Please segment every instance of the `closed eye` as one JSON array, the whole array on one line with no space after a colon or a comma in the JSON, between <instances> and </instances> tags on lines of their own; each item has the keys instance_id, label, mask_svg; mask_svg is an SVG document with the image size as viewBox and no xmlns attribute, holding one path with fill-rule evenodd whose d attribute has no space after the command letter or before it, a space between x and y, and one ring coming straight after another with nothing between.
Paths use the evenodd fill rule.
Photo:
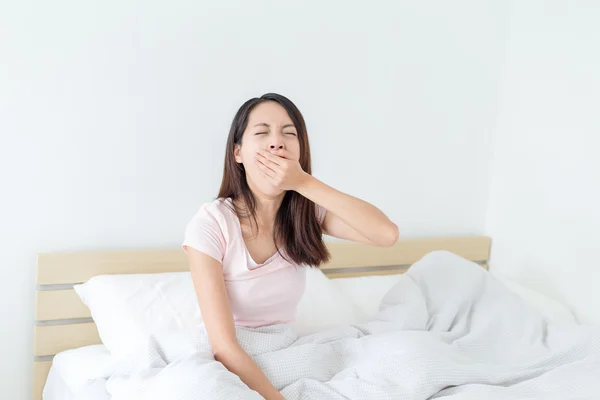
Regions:
<instances>
[{"instance_id":1,"label":"closed eye","mask_svg":"<svg viewBox=\"0 0 600 400\"><path fill-rule=\"evenodd\" d=\"M288 134L296 136L297 134L294 132L288 132L285 134Z\"/></svg>"},{"instance_id":2,"label":"closed eye","mask_svg":"<svg viewBox=\"0 0 600 400\"><path fill-rule=\"evenodd\" d=\"M267 134L267 132L258 132L256 133L254 134L256 135Z\"/></svg>"}]
</instances>

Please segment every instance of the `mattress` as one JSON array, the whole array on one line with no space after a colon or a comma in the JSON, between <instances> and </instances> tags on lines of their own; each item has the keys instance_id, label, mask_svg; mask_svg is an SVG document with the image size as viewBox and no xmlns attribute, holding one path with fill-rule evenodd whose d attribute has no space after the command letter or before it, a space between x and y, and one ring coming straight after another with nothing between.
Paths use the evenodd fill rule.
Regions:
<instances>
[{"instance_id":1,"label":"mattress","mask_svg":"<svg viewBox=\"0 0 600 400\"><path fill-rule=\"evenodd\" d=\"M43 394L43 399L54 400L74 400L75 396L66 383L62 378L56 368L53 365L50 369L44 389Z\"/></svg>"},{"instance_id":2,"label":"mattress","mask_svg":"<svg viewBox=\"0 0 600 400\"><path fill-rule=\"evenodd\" d=\"M43 400L79 400L83 399L90 400L110 400L111 397L106 389L106 378L99 378L95 379L83 388L79 388L76 393L74 391L61 376L59 371L55 368L51 367L43 393Z\"/></svg>"},{"instance_id":3,"label":"mattress","mask_svg":"<svg viewBox=\"0 0 600 400\"><path fill-rule=\"evenodd\" d=\"M114 368L114 362L104 345L92 345L61 352L55 356L47 378L43 393L43 400L109 400L110 396L106 389L106 383Z\"/></svg>"}]
</instances>

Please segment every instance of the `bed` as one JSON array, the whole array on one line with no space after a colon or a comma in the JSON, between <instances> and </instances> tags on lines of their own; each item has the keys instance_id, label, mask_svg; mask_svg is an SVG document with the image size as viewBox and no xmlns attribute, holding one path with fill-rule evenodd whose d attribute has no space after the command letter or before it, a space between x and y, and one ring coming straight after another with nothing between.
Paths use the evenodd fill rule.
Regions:
<instances>
[{"instance_id":1,"label":"bed","mask_svg":"<svg viewBox=\"0 0 600 400\"><path fill-rule=\"evenodd\" d=\"M151 250L107 251L39 254L37 263L34 340L33 400L40 400L52 362L53 355L67 350L101 343L98 333L89 311L72 288L74 284L84 282L96 275L171 272L188 270L185 254L179 249ZM413 239L402 240L390 248L379 248L353 243L327 242L332 256L330 262L320 269L330 278L341 278L399 274L405 272L410 265L433 250L447 250L478 263L486 269L490 253L491 238L481 236L467 237Z\"/></svg>"},{"instance_id":2,"label":"bed","mask_svg":"<svg viewBox=\"0 0 600 400\"><path fill-rule=\"evenodd\" d=\"M308 347L343 339L341 343L356 343L355 337L367 331L406 335L411 330L423 331L432 329L435 335L455 334L458 325L484 319L483 329L474 325L468 328L481 331L475 342L491 337L508 323L523 326L521 333L543 335L556 312L530 307L522 299L529 295L521 289L520 299L510 293L486 271L490 252L490 238L466 237L401 240L392 248L377 248L352 243L328 242L333 259L321 269L329 279L323 279L349 296L328 299L331 320L337 319L340 327L349 321L343 318L344 303L354 302L376 309L379 302L397 302L403 319L384 321L387 317L382 314L373 321L367 321L352 328L331 329L329 334L322 335L306 332L312 343L307 343ZM153 274L165 275L188 270L185 256L179 249L106 252L85 252L64 254L41 254L38 260L33 399L40 400L43 390L47 400L76 398L68 391L88 374L102 376L102 369L113 369L109 355L101 340L90 312L73 289L93 277L110 275ZM90 381L86 398L101 400L109 399L104 378ZM296 385L285 393L287 398L299 398L302 391L322 395L320 386L301 388ZM565 362L565 354L551 355L542 372L558 370ZM322 291L324 282L318 281L320 275L308 274L314 280L307 288L307 303L314 297L309 291ZM568 364L563 375L567 380L586 379L586 374ZM578 344L587 343L586 354L597 345L593 335L579 332ZM436 384L454 372L454 365L444 365L446 375L436 376L423 375ZM276 365L288 365L289 371L303 368L292 359L277 360ZM534 388L551 386L542 378L529 381ZM476 367L463 373L470 380L476 381L479 372ZM587 358L578 364L588 369L596 366L596 360ZM152 398L166 398L164 392L172 397L171 388L163 385L163 397L157 390ZM438 317L430 327L422 317L428 313ZM431 297L416 306L412 300L424 294ZM389 348L375 346L370 353L385 352ZM285 332L262 332L272 335L286 339ZM349 345L345 352L350 353L363 350ZM185 379L187 370L176 372L178 378ZM451 396L453 384L450 380L445 390ZM301 304L300 308L309 309L320 304ZM476 385L464 385L469 390L483 390ZM567 330L556 337L564 338L573 333ZM590 391L588 378L580 388ZM383 296L380 290L384 285L390 294ZM425 359L435 358L435 353L423 354ZM396 387L385 393L393 398ZM400 332L383 332L393 326ZM493 372L505 378L506 370ZM580 357L581 349L568 354ZM342 381L352 380L356 376L345 376ZM203 398L200 392L189 398ZM575 321L564 318L570 327ZM193 387L188 387L185 392L193 394ZM267 360L264 368L268 370L271 361ZM579 390L571 392L584 398ZM201 372L193 372L192 381ZM429 310L419 315L425 305ZM512 373L513 366L509 362L508 371ZM434 348L442 342L431 342ZM379 369L374 363L368 369ZM531 365L526 371L532 377ZM475 344L464 343L465 349ZM471 321L471 314L480 316ZM509 329L503 334L514 335ZM220 374L218 369L208 374ZM528 347L529 342L518 339ZM176 385L185 387L186 381ZM547 342L539 348L544 351ZM354 386L352 390L365 390ZM360 398L353 394L347 398ZM411 293L411 297L399 298ZM454 304L456 309L448 313ZM526 386L520 390L532 390Z\"/></svg>"}]
</instances>

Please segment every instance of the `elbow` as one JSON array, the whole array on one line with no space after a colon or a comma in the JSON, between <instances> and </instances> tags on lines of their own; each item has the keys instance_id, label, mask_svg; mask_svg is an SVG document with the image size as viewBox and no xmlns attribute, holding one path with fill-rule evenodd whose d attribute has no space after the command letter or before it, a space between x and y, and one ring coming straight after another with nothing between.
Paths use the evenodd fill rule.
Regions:
<instances>
[{"instance_id":1,"label":"elbow","mask_svg":"<svg viewBox=\"0 0 600 400\"><path fill-rule=\"evenodd\" d=\"M213 353L215 360L221 362L229 356L235 353L240 347L236 340L220 339L222 340L218 340L211 344Z\"/></svg>"},{"instance_id":2,"label":"elbow","mask_svg":"<svg viewBox=\"0 0 600 400\"><path fill-rule=\"evenodd\" d=\"M394 223L390 222L390 226L387 233L383 239L382 238L381 246L384 247L391 247L396 244L399 238L399 230L398 226Z\"/></svg>"}]
</instances>

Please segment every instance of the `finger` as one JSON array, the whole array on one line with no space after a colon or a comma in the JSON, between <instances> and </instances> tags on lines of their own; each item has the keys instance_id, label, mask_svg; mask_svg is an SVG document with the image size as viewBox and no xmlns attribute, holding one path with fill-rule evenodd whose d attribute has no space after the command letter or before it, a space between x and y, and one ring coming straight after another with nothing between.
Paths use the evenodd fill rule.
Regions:
<instances>
[{"instance_id":1,"label":"finger","mask_svg":"<svg viewBox=\"0 0 600 400\"><path fill-rule=\"evenodd\" d=\"M287 159L293 159L292 153L285 149L279 149L276 153L276 155L282 158Z\"/></svg>"},{"instance_id":2,"label":"finger","mask_svg":"<svg viewBox=\"0 0 600 400\"><path fill-rule=\"evenodd\" d=\"M259 168L259 172L264 179L270 181L273 179L261 170Z\"/></svg>"},{"instance_id":3,"label":"finger","mask_svg":"<svg viewBox=\"0 0 600 400\"><path fill-rule=\"evenodd\" d=\"M276 186L277 186L277 175L273 172L263 165L262 167L263 168L259 167L259 171L263 178L272 184ZM258 165L261 162L257 162Z\"/></svg>"},{"instance_id":4,"label":"finger","mask_svg":"<svg viewBox=\"0 0 600 400\"><path fill-rule=\"evenodd\" d=\"M279 165L280 161L280 157L265 150L260 149L257 153L265 158L278 165Z\"/></svg>"},{"instance_id":5,"label":"finger","mask_svg":"<svg viewBox=\"0 0 600 400\"><path fill-rule=\"evenodd\" d=\"M255 162L262 173L270 177L274 177L276 174L276 172L262 163L260 160L255 160Z\"/></svg>"},{"instance_id":6,"label":"finger","mask_svg":"<svg viewBox=\"0 0 600 400\"><path fill-rule=\"evenodd\" d=\"M266 157L261 154L257 153L256 155L256 159L266 166L274 170L276 170L279 166L279 164L272 161Z\"/></svg>"}]
</instances>

